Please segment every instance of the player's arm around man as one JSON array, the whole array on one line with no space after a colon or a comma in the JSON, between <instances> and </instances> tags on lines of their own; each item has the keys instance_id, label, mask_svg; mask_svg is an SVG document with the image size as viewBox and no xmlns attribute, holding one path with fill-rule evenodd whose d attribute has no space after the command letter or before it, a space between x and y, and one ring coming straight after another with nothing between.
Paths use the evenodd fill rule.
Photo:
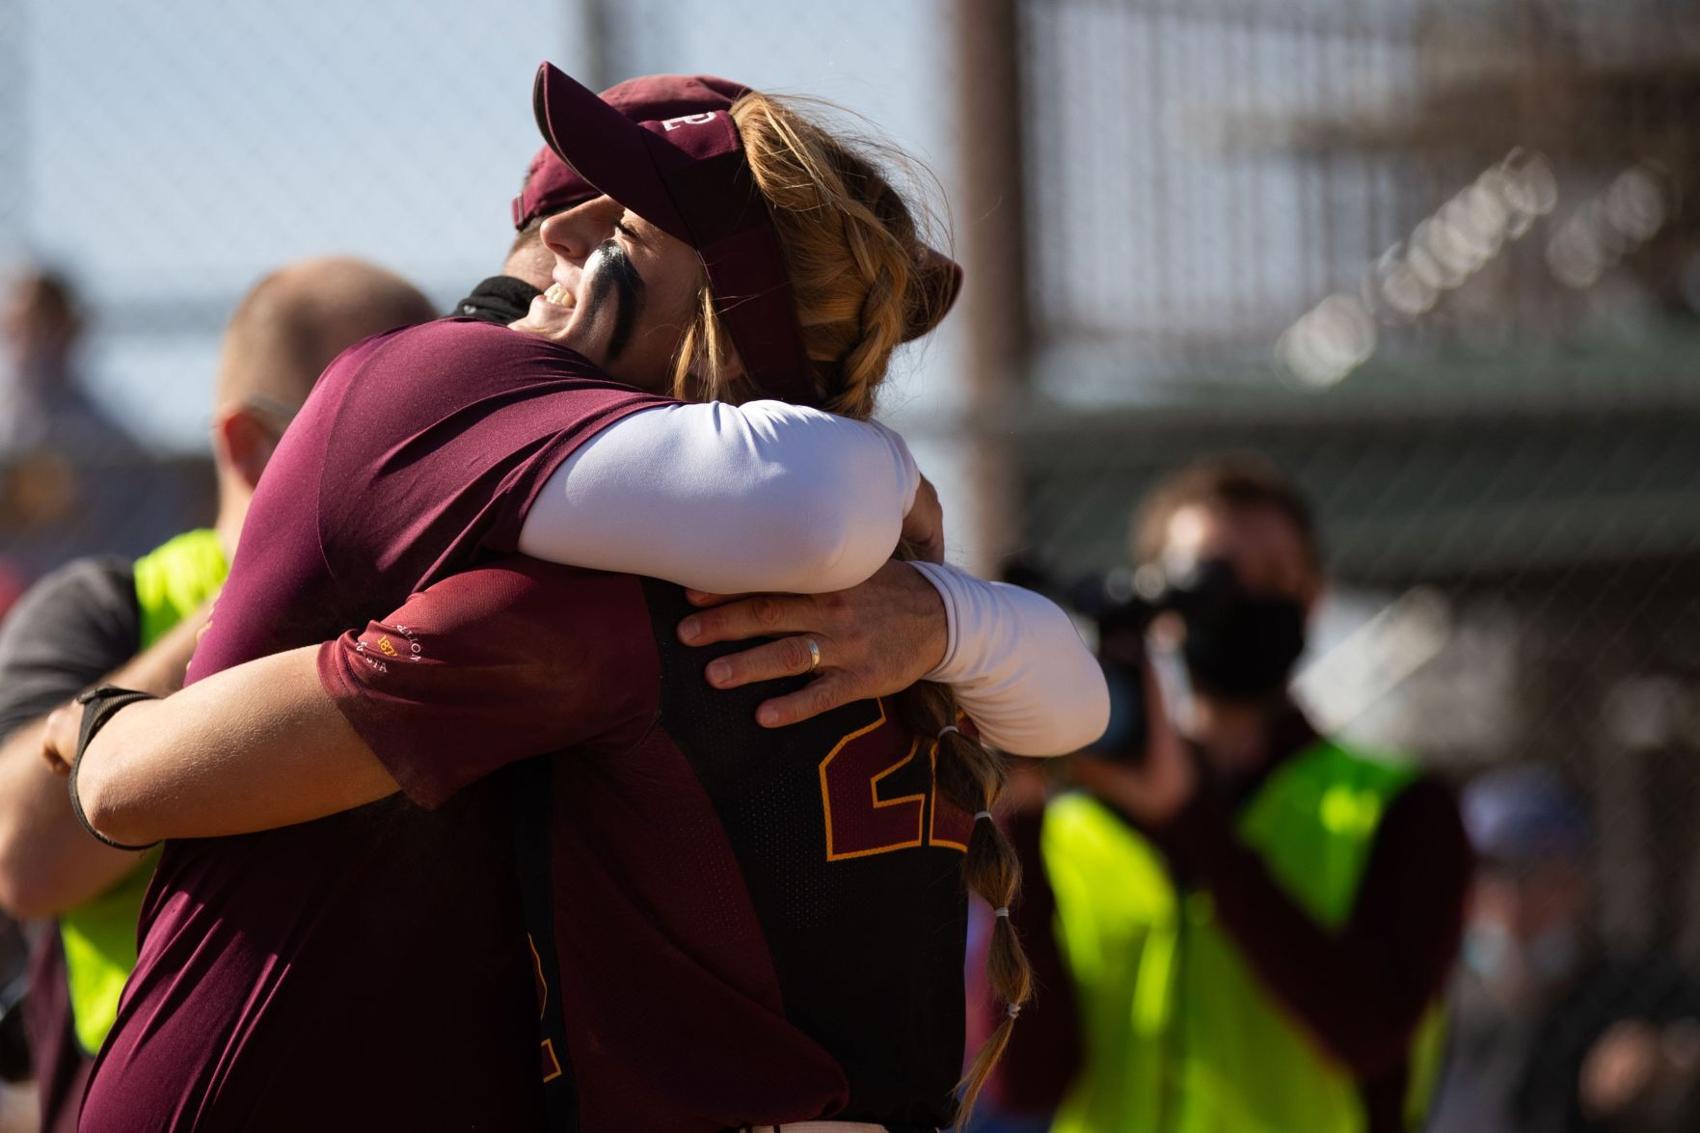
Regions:
<instances>
[{"instance_id":1,"label":"player's arm around man","mask_svg":"<svg viewBox=\"0 0 1700 1133\"><path fill-rule=\"evenodd\" d=\"M221 672L165 700L107 701L57 711L45 743L48 760L61 770L74 770L72 790L96 836L124 845L142 845L164 838L224 836L289 825L360 806L397 792L398 782L340 711L326 675L323 645L273 655ZM724 640L789 628L804 629L801 641L817 643L800 666L770 643L727 658L728 672L710 665L705 677L719 688L812 671L824 641L833 653L832 671L814 683L834 682L818 700L801 693L769 702L780 714L757 719L768 727L801 721L849 700L892 694L924 678L950 681L987 740L1032 755L1061 755L1096 737L1107 718L1108 698L1097 666L1060 610L1036 595L955 573L946 590L910 564L893 563L864 585L828 598L706 611L685 638ZM517 723L502 760L570 746L573 737L530 735ZM784 623L760 627L761 609L781 608ZM524 698L546 690L515 689L517 722ZM376 626L406 621L405 609ZM90 741L79 744L91 724L98 725Z\"/></svg>"},{"instance_id":2,"label":"player's arm around man","mask_svg":"<svg viewBox=\"0 0 1700 1133\"><path fill-rule=\"evenodd\" d=\"M1152 638L1176 650L1189 695L1169 706L1143 669L1146 733L1072 764L1076 792L1035 803L1011 822L1033 866L1028 928L1037 968L1053 984L1012 1046L1004 1098L1023 1114L1048 1115L1055 1130L1156 1129L1164 1123L1266 1130L1309 1128L1399 1133L1420 1126L1443 1051L1445 977L1457 947L1470 860L1456 808L1445 785L1410 766L1317 733L1287 691L1325 577L1309 505L1279 471L1247 457L1203 460L1158 485L1139 514L1133 550L1163 581ZM1160 1026L1138 1027L1128 1003L1168 1002ZM1182 1083L1154 1108L1154 1080ZM1164 973L1179 971L1193 983L1170 983Z\"/></svg>"}]
</instances>

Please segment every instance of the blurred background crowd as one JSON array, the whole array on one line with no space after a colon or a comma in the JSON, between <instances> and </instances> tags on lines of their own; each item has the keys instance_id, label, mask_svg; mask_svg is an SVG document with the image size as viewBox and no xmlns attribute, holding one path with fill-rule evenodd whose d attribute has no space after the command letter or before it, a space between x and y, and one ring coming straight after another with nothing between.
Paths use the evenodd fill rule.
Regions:
<instances>
[{"instance_id":1,"label":"blurred background crowd","mask_svg":"<svg viewBox=\"0 0 1700 1133\"><path fill-rule=\"evenodd\" d=\"M883 415L907 435L945 501L954 557L989 573L1013 564L1092 616L1136 592L1130 518L1158 478L1208 453L1253 454L1289 477L1313 515L1320 582L1292 692L1318 731L1365 750L1402 752L1455 792L1477 865L1449 987L1448 1057L1431 1111L1434 1129L1700 1129L1700 823L1700 242L1700 9L1670 0L749 0L565 0L499 15L478 5L306 1L263 7L0 1L0 611L54 565L95 551L137 555L212 514L207 412L221 331L244 288L284 261L326 252L365 256L416 281L441 309L498 266L510 232L507 206L536 142L527 99L532 69L545 56L597 87L646 71L704 72L839 103L932 170L969 286L937 341L913 348ZM7 923L0 934L0 1003L17 997L23 937ZM998 1120L1043 1129L1044 1116L1013 1108Z\"/></svg>"}]
</instances>

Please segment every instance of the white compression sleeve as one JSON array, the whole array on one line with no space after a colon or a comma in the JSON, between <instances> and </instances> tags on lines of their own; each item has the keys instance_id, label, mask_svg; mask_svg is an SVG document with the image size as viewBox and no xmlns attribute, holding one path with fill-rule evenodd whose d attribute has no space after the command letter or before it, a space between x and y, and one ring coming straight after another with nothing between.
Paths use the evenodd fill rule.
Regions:
<instances>
[{"instance_id":1,"label":"white compression sleeve","mask_svg":"<svg viewBox=\"0 0 1700 1133\"><path fill-rule=\"evenodd\" d=\"M949 631L945 659L926 679L951 685L960 708L973 720L986 742L1014 755L1045 756L1073 753L1099 738L1109 723L1109 691L1100 666L1065 613L1046 598L1017 586L987 582L952 566L915 561L914 565L938 590L946 608Z\"/></svg>"},{"instance_id":2,"label":"white compression sleeve","mask_svg":"<svg viewBox=\"0 0 1700 1133\"><path fill-rule=\"evenodd\" d=\"M525 517L518 546L523 553L557 563L650 576L717 593L767 591L817 593L849 588L872 574L891 556L919 484L919 472L903 440L888 428L766 399L737 406L715 403L668 406L633 413L598 433L557 468Z\"/></svg>"}]
</instances>

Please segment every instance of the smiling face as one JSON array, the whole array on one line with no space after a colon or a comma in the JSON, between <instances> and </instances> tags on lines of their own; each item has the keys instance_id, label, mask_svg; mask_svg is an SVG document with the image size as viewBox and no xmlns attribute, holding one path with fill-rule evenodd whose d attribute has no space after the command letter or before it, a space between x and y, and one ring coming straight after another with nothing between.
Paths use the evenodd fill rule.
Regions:
<instances>
[{"instance_id":1,"label":"smiling face","mask_svg":"<svg viewBox=\"0 0 1700 1133\"><path fill-rule=\"evenodd\" d=\"M671 385L673 359L693 317L703 276L699 259L693 249L604 196L556 214L542 223L541 236L553 259L552 283L511 328L554 340L584 355L615 378L646 389L666 391Z\"/></svg>"}]
</instances>

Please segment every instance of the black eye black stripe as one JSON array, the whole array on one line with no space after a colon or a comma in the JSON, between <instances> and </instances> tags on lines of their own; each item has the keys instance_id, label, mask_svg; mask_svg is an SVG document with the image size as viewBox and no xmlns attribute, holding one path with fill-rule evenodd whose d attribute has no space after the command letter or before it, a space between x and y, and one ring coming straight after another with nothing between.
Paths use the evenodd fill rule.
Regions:
<instances>
[{"instance_id":1,"label":"black eye black stripe","mask_svg":"<svg viewBox=\"0 0 1700 1133\"><path fill-rule=\"evenodd\" d=\"M594 320L611 295L617 293L614 316L614 325L608 345L607 358L611 361L619 357L629 342L637 317L641 312L646 292L645 282L621 245L611 239L599 246L593 256L601 262L593 273L586 301L587 306L586 317Z\"/></svg>"}]
</instances>

